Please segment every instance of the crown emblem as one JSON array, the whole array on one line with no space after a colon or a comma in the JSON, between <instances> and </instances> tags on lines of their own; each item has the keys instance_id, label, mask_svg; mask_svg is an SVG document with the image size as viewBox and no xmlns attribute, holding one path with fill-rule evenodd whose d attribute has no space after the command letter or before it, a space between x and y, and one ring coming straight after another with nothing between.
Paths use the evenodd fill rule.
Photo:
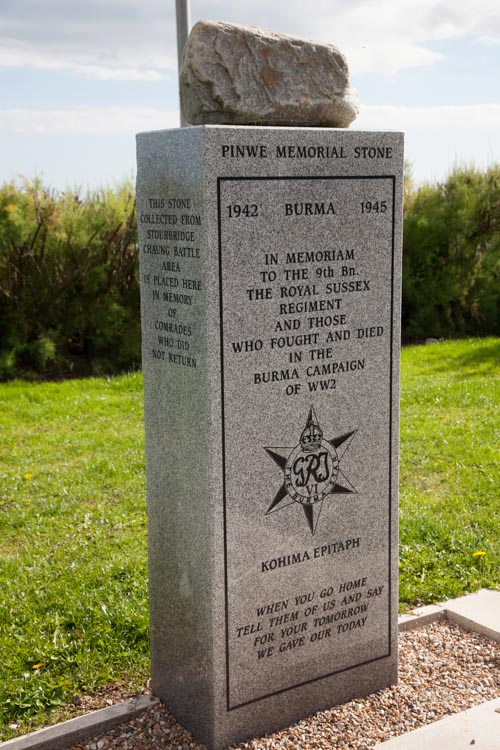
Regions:
<instances>
[{"instance_id":1,"label":"crown emblem","mask_svg":"<svg viewBox=\"0 0 500 750\"><path fill-rule=\"evenodd\" d=\"M321 444L323 437L323 433L321 429L313 407L311 405L306 425L300 437L300 444L304 452L308 453L318 450Z\"/></svg>"}]
</instances>

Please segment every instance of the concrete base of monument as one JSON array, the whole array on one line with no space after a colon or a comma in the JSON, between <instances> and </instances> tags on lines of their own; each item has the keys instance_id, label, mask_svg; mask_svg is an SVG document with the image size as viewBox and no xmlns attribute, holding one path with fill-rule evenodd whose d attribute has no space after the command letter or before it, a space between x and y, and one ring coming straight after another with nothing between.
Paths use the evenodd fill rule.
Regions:
<instances>
[{"instance_id":1,"label":"concrete base of monument","mask_svg":"<svg viewBox=\"0 0 500 750\"><path fill-rule=\"evenodd\" d=\"M500 698L425 726L377 746L384 750L415 750L422 747L438 747L444 750L467 747L475 740L475 746L488 750L498 747L500 716ZM90 713L48 728L1 743L0 750L62 750L92 740L98 748L99 739L109 730L136 717L150 708L158 705L158 699L146 694L136 699ZM421 608L399 618L399 631L403 632L424 627L443 618L459 624L463 628L478 633L496 641L500 641L500 591L484 590L440 604Z\"/></svg>"}]
</instances>

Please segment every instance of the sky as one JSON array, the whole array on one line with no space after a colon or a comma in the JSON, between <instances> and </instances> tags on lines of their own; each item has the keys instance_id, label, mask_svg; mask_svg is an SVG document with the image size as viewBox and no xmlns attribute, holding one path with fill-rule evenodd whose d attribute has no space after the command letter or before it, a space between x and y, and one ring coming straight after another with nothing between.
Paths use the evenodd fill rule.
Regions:
<instances>
[{"instance_id":1,"label":"sky","mask_svg":"<svg viewBox=\"0 0 500 750\"><path fill-rule=\"evenodd\" d=\"M48 185L59 189L110 186L135 175L135 132L179 126L175 0L0 0L0 183L21 177L41 176ZM443 181L454 166L473 164L482 169L500 160L500 2L494 0L277 0L191 0L191 24L203 19L259 26L279 32L336 44L348 58L352 85L358 92L361 113L350 129L363 130L404 130L406 154L416 183Z\"/></svg>"}]
</instances>

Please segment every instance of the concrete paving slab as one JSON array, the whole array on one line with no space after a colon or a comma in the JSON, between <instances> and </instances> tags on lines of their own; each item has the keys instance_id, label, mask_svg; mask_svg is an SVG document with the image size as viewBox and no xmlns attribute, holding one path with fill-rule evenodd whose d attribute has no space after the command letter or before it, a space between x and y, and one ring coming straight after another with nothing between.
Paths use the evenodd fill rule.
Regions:
<instances>
[{"instance_id":1,"label":"concrete paving slab","mask_svg":"<svg viewBox=\"0 0 500 750\"><path fill-rule=\"evenodd\" d=\"M445 618L446 614L443 605L428 605L414 610L410 613L402 615L398 618L398 626L399 632L405 632L426 626L427 625Z\"/></svg>"},{"instance_id":2,"label":"concrete paving slab","mask_svg":"<svg viewBox=\"0 0 500 750\"><path fill-rule=\"evenodd\" d=\"M448 619L466 629L474 631L500 643L500 591L488 589L482 589L478 592L453 600L447 601L444 605ZM500 739L497 746L500 748Z\"/></svg>"},{"instance_id":3,"label":"concrete paving slab","mask_svg":"<svg viewBox=\"0 0 500 750\"><path fill-rule=\"evenodd\" d=\"M426 749L449 750L500 750L500 698L498 698L458 714L450 716L409 733L377 745L374 750L422 750Z\"/></svg>"}]
</instances>

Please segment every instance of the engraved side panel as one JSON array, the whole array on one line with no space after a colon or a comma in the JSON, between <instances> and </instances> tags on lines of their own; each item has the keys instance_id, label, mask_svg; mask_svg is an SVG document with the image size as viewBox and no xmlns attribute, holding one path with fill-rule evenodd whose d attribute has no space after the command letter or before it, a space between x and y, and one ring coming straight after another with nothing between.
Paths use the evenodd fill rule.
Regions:
<instances>
[{"instance_id":1,"label":"engraved side panel","mask_svg":"<svg viewBox=\"0 0 500 750\"><path fill-rule=\"evenodd\" d=\"M209 481L210 428L206 320L207 314L205 221L202 188L202 128L193 128L138 135L137 215L140 264L147 482L151 659L153 691L204 741L211 742L213 728L207 720L207 708L213 700L211 632L213 570L210 565L213 547Z\"/></svg>"}]
</instances>

